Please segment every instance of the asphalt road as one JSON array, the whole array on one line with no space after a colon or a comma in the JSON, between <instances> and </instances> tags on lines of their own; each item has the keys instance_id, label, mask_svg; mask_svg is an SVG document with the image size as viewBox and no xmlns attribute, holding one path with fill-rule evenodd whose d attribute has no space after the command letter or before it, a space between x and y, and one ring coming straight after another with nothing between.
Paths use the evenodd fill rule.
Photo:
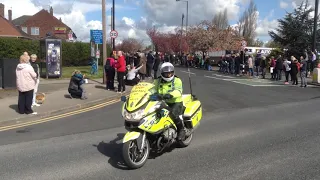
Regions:
<instances>
[{"instance_id":1,"label":"asphalt road","mask_svg":"<svg viewBox=\"0 0 320 180\"><path fill-rule=\"evenodd\" d=\"M164 179L200 179L217 180L229 179L320 179L320 137L319 133L320 123L318 112L320 104L320 89L316 87L302 88L290 86L272 86L256 87L231 81L218 79L227 79L227 77L216 76L209 72L192 69L192 77L193 91L203 103L204 115L201 125L196 131L192 144L188 148L174 150L154 159L150 159L142 169L127 171L121 157L121 140L125 132L120 113L120 103L89 112L46 123L9 131L0 132L0 169L1 179L9 180L46 179L104 179L135 179L139 180ZM188 91L188 77L182 68L176 71L183 80L185 85L184 90ZM215 78L209 78L204 76L211 76Z\"/></svg>"}]
</instances>

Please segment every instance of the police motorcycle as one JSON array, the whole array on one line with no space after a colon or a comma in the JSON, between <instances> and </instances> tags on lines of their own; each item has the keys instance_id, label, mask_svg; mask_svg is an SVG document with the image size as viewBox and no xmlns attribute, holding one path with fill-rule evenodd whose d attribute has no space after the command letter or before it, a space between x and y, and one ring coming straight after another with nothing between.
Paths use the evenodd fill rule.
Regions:
<instances>
[{"instance_id":1,"label":"police motorcycle","mask_svg":"<svg viewBox=\"0 0 320 180\"><path fill-rule=\"evenodd\" d=\"M176 143L181 147L187 147L192 141L194 131L198 126L202 117L202 108L201 103L193 94L184 94L182 97L184 109L183 114L180 118L184 120L186 136L184 140L177 140L177 128L170 113L170 109L161 96L157 95L157 91L154 84L146 82L141 82L133 87L128 98L122 95L121 100L124 102L122 108L122 116L125 121L125 127L128 132L124 135L123 142L122 155L127 166L132 169L136 169L142 167L147 161L151 151L159 154L171 146ZM191 82L190 84L190 90L191 88Z\"/></svg>"}]
</instances>

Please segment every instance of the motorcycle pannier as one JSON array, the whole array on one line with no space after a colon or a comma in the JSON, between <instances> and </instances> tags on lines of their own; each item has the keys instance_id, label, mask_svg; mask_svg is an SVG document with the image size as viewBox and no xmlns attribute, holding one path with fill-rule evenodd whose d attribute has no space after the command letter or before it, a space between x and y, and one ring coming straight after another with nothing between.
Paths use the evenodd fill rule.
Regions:
<instances>
[{"instance_id":1,"label":"motorcycle pannier","mask_svg":"<svg viewBox=\"0 0 320 180\"><path fill-rule=\"evenodd\" d=\"M188 126L188 128L193 128L197 126L202 117L202 109L201 104L199 100L194 100L196 101L189 102L186 106L186 108L184 112L183 118L185 122L186 126Z\"/></svg>"}]
</instances>

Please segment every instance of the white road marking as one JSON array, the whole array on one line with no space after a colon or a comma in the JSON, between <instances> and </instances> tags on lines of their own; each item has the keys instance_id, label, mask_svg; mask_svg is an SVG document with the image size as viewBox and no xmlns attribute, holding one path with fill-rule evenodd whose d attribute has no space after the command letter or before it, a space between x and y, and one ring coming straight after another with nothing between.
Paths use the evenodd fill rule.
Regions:
<instances>
[{"instance_id":1,"label":"white road marking","mask_svg":"<svg viewBox=\"0 0 320 180\"><path fill-rule=\"evenodd\" d=\"M284 85L274 84L264 84L258 85L250 84L243 82L237 80L247 80L245 79L226 79L210 76L206 76L206 75L203 77L210 78L220 80L227 81L235 83L249 86L256 87L278 87L276 86L280 87L280 86L284 87Z\"/></svg>"},{"instance_id":2,"label":"white road marking","mask_svg":"<svg viewBox=\"0 0 320 180\"><path fill-rule=\"evenodd\" d=\"M190 74L188 73L195 75L195 73L194 73L190 71L191 72L185 71L180 70L182 71L181 72L186 73Z\"/></svg>"},{"instance_id":3,"label":"white road marking","mask_svg":"<svg viewBox=\"0 0 320 180\"><path fill-rule=\"evenodd\" d=\"M222 75L218 74L211 74L218 77L223 77L235 79L235 77Z\"/></svg>"},{"instance_id":4,"label":"white road marking","mask_svg":"<svg viewBox=\"0 0 320 180\"><path fill-rule=\"evenodd\" d=\"M205 75L204 77L215 79L219 80L230 81L242 80L244 79L228 79L215 77L211 76L207 76Z\"/></svg>"}]
</instances>

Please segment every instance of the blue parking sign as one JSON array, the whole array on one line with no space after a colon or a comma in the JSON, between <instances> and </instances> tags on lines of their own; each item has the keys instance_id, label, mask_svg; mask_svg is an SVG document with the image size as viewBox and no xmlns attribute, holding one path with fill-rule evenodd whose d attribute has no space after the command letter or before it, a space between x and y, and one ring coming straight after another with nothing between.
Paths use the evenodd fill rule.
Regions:
<instances>
[{"instance_id":1,"label":"blue parking sign","mask_svg":"<svg viewBox=\"0 0 320 180\"><path fill-rule=\"evenodd\" d=\"M92 41L96 44L103 44L103 31L101 30L90 30L90 34L91 40Z\"/></svg>"}]
</instances>

